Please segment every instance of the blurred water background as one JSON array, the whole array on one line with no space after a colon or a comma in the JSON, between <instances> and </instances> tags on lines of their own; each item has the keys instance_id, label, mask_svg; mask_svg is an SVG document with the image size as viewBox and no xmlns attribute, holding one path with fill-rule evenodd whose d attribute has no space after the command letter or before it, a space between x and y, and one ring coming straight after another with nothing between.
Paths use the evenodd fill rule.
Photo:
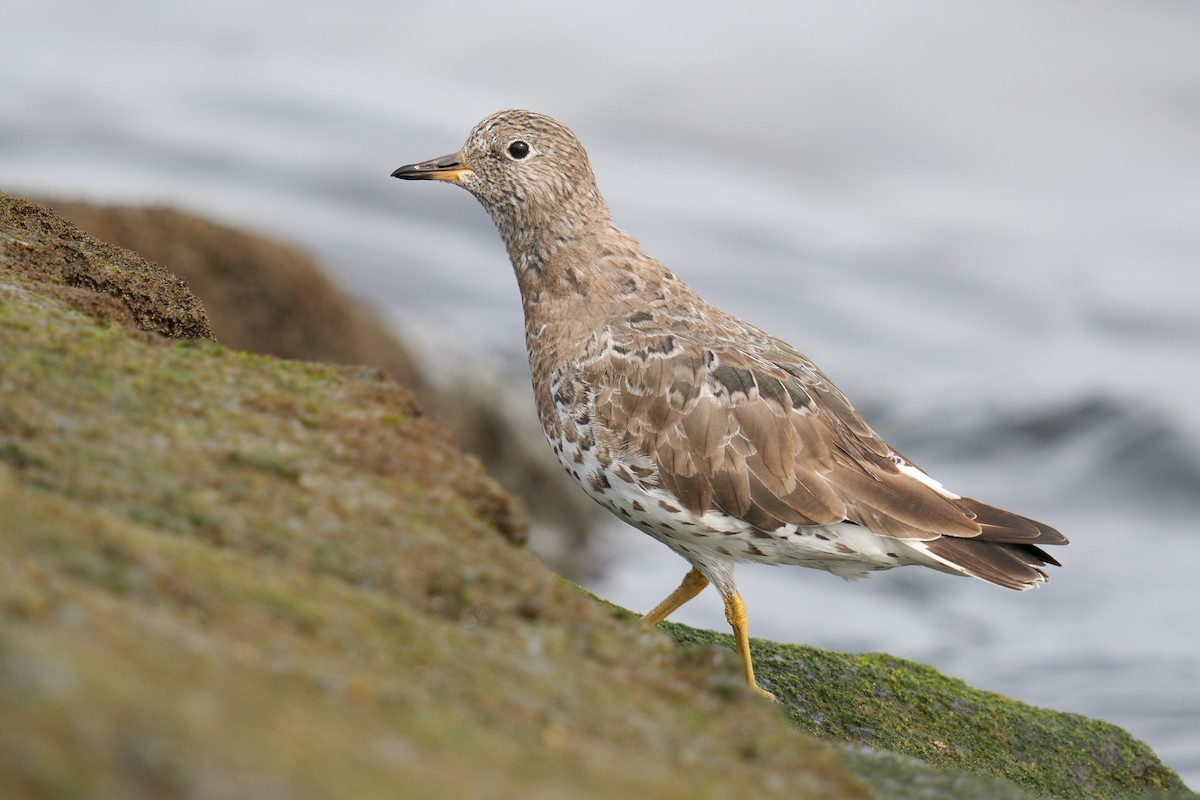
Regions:
<instances>
[{"instance_id":1,"label":"blurred water background","mask_svg":"<svg viewBox=\"0 0 1200 800\"><path fill-rule=\"evenodd\" d=\"M1049 587L1024 595L919 569L895 570L853 585L814 571L742 568L739 574L754 634L846 650L884 651L924 661L977 685L1039 704L1109 719L1145 739L1195 787L1200 779L1200 270L1200 5L1184 2L910 0L798 5L613 2L575 6L551 2L420 4L378 0L161 3L138 0L50 0L8 5L0 66L0 189L116 202L163 202L280 237L314 252L350 293L373 300L416 336L484 359L527 381L517 289L492 223L469 195L449 187L401 184L387 176L395 166L456 150L476 120L501 107L526 107L559 117L584 139L616 221L711 300L792 342L822 365L890 440L950 488L1052 523L1073 539ZM686 565L647 537L615 522L605 541L611 567L589 588L632 609L646 610L675 586ZM676 615L682 621L725 629L717 593L706 593Z\"/></svg>"}]
</instances>

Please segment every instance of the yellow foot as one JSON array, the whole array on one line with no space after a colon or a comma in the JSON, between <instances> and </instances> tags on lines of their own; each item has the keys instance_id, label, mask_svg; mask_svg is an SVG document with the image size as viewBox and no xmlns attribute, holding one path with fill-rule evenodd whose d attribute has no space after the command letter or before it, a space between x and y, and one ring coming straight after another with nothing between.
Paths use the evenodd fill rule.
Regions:
<instances>
[{"instance_id":1,"label":"yellow foot","mask_svg":"<svg viewBox=\"0 0 1200 800\"><path fill-rule=\"evenodd\" d=\"M742 660L744 677L747 684L753 693L769 699L774 702L776 698L770 693L759 687L755 679L749 643L747 617L744 603L740 595L735 592L723 595L725 606L726 617L733 631L736 649Z\"/></svg>"},{"instance_id":2,"label":"yellow foot","mask_svg":"<svg viewBox=\"0 0 1200 800\"><path fill-rule=\"evenodd\" d=\"M778 700L775 695L763 689L756 684L749 687L754 694L765 699L769 700L773 703L778 703Z\"/></svg>"},{"instance_id":3,"label":"yellow foot","mask_svg":"<svg viewBox=\"0 0 1200 800\"><path fill-rule=\"evenodd\" d=\"M733 630L737 651L742 660L744 676L751 693L777 703L775 696L758 686L755 679L749 647L747 622L744 602L738 593L734 592L724 597L726 616ZM642 618L643 622L650 625L656 625L663 621L674 611L694 597L708 585L709 581L694 566L685 576L678 588L662 602Z\"/></svg>"}]
</instances>

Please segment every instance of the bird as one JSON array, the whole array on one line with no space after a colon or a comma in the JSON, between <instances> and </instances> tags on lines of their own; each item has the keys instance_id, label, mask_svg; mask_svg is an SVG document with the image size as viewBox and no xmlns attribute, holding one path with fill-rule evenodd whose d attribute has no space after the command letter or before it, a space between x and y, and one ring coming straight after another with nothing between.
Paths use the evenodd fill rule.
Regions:
<instances>
[{"instance_id":1,"label":"bird","mask_svg":"<svg viewBox=\"0 0 1200 800\"><path fill-rule=\"evenodd\" d=\"M560 464L583 490L613 514L664 544L691 565L678 587L641 619L656 626L711 583L720 592L746 684L753 693L773 698L757 681L750 650L747 611L733 576L735 565L747 562L820 568L850 581L892 567L919 565L1021 591L1049 581L1046 565L1062 566L1041 547L1069 543L1060 532L1041 522L953 493L882 439L828 377L794 346L711 304L614 224L581 141L567 126L543 114L513 109L490 114L473 128L461 149L449 155L398 167L390 174L397 179L449 182L468 190L486 209L502 238L520 289L529 362L539 421Z\"/></svg>"}]
</instances>

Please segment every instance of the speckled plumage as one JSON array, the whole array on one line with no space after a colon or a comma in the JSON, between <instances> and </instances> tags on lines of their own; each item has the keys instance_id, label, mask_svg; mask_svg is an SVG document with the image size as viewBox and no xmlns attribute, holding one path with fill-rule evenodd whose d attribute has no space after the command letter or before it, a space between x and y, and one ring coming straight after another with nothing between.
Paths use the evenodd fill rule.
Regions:
<instances>
[{"instance_id":1,"label":"speckled plumage","mask_svg":"<svg viewBox=\"0 0 1200 800\"><path fill-rule=\"evenodd\" d=\"M694 566L684 585L647 617L656 622L712 581L725 597L731 623L744 641L745 617L733 578L733 566L741 560L815 567L852 579L874 571L912 563L972 576L1016 590L1046 582L1045 564L1058 564L1037 545L1066 544L1066 538L1048 526L947 491L880 439L832 382L796 348L709 304L612 223L580 141L564 125L527 111L501 111L479 122L458 154L396 169L396 178L450 180L471 191L490 213L505 243L520 286L535 397L542 426L561 463L587 493L623 519L671 547ZM754 685L748 645L744 645L747 679Z\"/></svg>"}]
</instances>

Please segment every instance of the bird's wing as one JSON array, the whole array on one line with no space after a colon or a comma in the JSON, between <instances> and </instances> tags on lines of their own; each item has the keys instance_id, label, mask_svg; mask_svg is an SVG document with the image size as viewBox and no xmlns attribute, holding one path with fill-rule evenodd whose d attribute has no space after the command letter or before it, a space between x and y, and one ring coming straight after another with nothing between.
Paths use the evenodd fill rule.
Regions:
<instances>
[{"instance_id":1,"label":"bird's wing","mask_svg":"<svg viewBox=\"0 0 1200 800\"><path fill-rule=\"evenodd\" d=\"M850 520L882 535L917 540L996 534L995 541L1043 542L1044 530L1024 518L980 519L979 510L992 507L947 493L882 441L842 394L807 358L778 340L752 354L733 346L703 345L672 335L642 337L637 343L615 344L584 367L581 377L594 397L596 420L614 435L630 456L647 456L656 464L659 483L696 515L717 509L769 532L786 524L823 525Z\"/></svg>"}]
</instances>

